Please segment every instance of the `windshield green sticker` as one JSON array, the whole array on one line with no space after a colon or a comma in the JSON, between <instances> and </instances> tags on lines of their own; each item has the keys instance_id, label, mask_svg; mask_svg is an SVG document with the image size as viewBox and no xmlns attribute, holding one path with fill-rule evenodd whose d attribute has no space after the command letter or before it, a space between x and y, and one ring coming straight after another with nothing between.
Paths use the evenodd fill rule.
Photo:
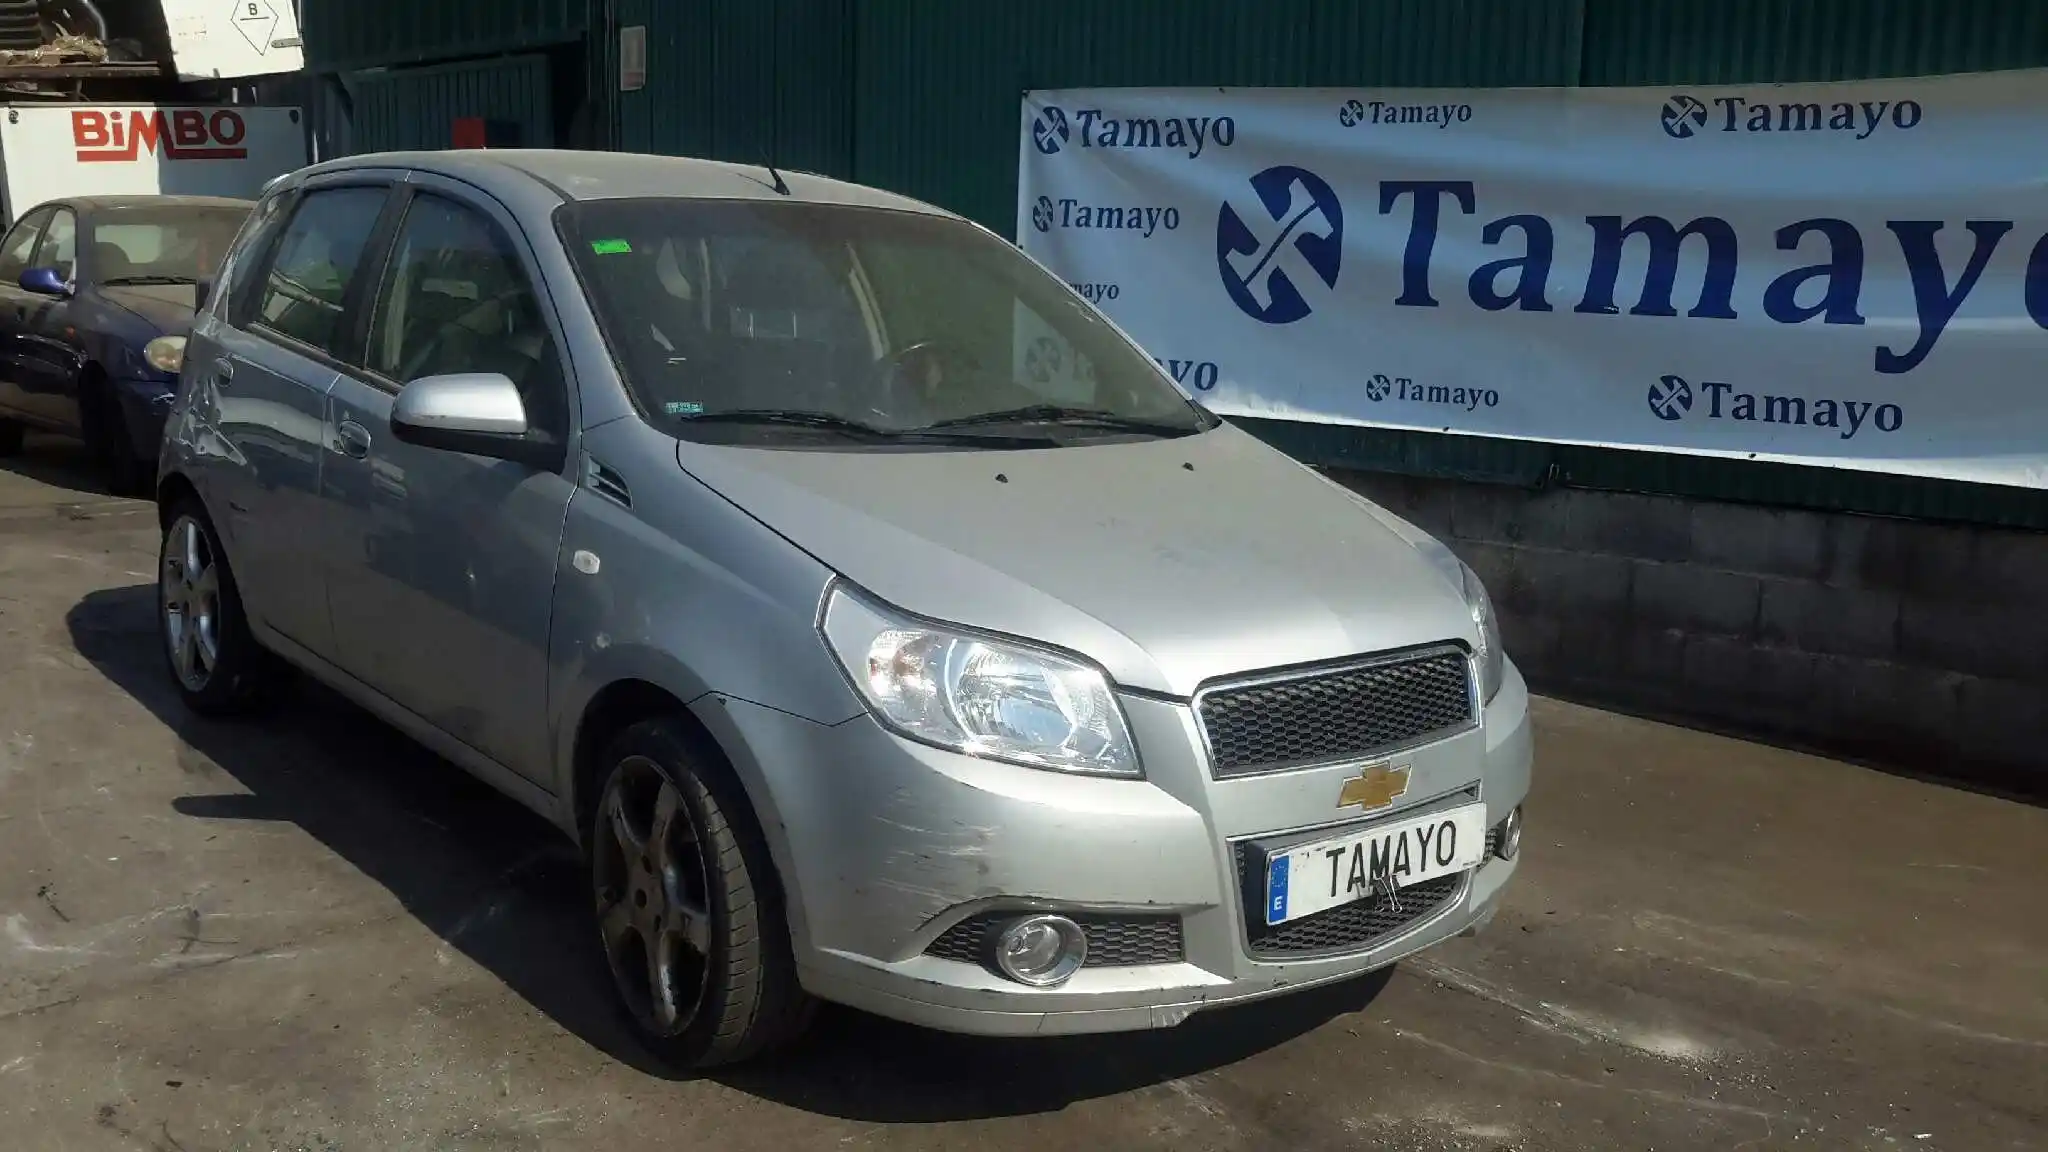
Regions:
<instances>
[{"instance_id":1,"label":"windshield green sticker","mask_svg":"<svg viewBox=\"0 0 2048 1152\"><path fill-rule=\"evenodd\" d=\"M591 241L591 247L594 253L600 255L628 254L633 252L629 242L624 239L605 239Z\"/></svg>"}]
</instances>

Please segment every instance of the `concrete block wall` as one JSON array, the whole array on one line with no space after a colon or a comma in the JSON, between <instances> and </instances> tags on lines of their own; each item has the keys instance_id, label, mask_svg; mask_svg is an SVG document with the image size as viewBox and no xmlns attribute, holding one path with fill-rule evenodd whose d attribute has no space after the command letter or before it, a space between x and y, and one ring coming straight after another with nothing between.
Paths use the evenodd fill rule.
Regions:
<instances>
[{"instance_id":1,"label":"concrete block wall","mask_svg":"<svg viewBox=\"0 0 2048 1152\"><path fill-rule=\"evenodd\" d=\"M2033 792L2048 790L2048 534L1573 489L1543 490L1334 470L1328 474L1444 540L1479 573L1496 599L1509 652L1538 690L1839 752L1911 770L1972 778Z\"/></svg>"}]
</instances>

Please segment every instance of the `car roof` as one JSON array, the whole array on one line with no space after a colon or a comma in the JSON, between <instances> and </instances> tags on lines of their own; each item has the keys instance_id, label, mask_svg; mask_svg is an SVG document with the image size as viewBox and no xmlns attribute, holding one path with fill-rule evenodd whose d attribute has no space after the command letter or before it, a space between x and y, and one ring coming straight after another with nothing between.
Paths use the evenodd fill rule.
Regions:
<instances>
[{"instance_id":1,"label":"car roof","mask_svg":"<svg viewBox=\"0 0 2048 1152\"><path fill-rule=\"evenodd\" d=\"M492 190L510 179L544 186L565 201L656 197L785 201L883 208L941 216L953 215L924 202L861 185L795 170L780 170L789 194L780 194L766 165L630 153L536 149L478 150L368 153L319 164L298 174L303 179L347 170L403 168L447 176Z\"/></svg>"},{"instance_id":2,"label":"car roof","mask_svg":"<svg viewBox=\"0 0 2048 1152\"><path fill-rule=\"evenodd\" d=\"M111 195L70 197L49 201L50 205L66 205L90 212L116 211L134 208L195 207L234 208L246 211L254 207L254 201L235 198L189 195Z\"/></svg>"}]
</instances>

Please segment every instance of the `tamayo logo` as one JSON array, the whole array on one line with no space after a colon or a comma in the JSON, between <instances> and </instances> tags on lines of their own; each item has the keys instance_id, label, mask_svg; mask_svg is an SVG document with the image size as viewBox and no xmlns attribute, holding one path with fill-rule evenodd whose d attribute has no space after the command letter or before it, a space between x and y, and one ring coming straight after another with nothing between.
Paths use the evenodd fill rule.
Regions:
<instances>
[{"instance_id":1,"label":"tamayo logo","mask_svg":"<svg viewBox=\"0 0 2048 1152\"><path fill-rule=\"evenodd\" d=\"M1431 125L1441 130L1455 123L1469 122L1473 116L1473 107L1468 103L1419 104L1395 104L1380 100L1366 101L1352 98L1339 107L1339 122L1347 128L1372 125Z\"/></svg>"},{"instance_id":2,"label":"tamayo logo","mask_svg":"<svg viewBox=\"0 0 2048 1152\"><path fill-rule=\"evenodd\" d=\"M1664 103L1660 115L1662 130L1673 139L1686 139L1705 132L1742 133L1826 132L1852 134L1854 139L1862 140L1887 127L1906 132L1918 127L1924 118L1924 108L1917 100L1842 102L1756 102L1740 96L1715 97L1707 103L1689 95L1675 94Z\"/></svg>"},{"instance_id":3,"label":"tamayo logo","mask_svg":"<svg viewBox=\"0 0 2048 1152\"><path fill-rule=\"evenodd\" d=\"M1314 310L1304 289L1323 294L1336 286L1342 259L1343 211L1337 196L1322 178L1304 169L1285 165L1267 169L1250 179L1260 205L1242 212L1228 201L1221 207L1217 228L1217 258L1221 280L1234 303L1250 317L1268 324L1289 324L1305 318Z\"/></svg>"},{"instance_id":4,"label":"tamayo logo","mask_svg":"<svg viewBox=\"0 0 2048 1152\"><path fill-rule=\"evenodd\" d=\"M95 109L74 110L71 115L76 157L80 162L113 162L136 161L146 151L171 160L230 160L247 159L246 124L239 113L230 109L185 109L139 109L109 112Z\"/></svg>"},{"instance_id":5,"label":"tamayo logo","mask_svg":"<svg viewBox=\"0 0 2048 1152\"><path fill-rule=\"evenodd\" d=\"M1177 208L1086 204L1073 198L1054 199L1041 195L1034 202L1030 214L1033 227L1042 234L1057 229L1098 230L1137 232L1148 240L1158 232L1178 230L1182 216Z\"/></svg>"},{"instance_id":6,"label":"tamayo logo","mask_svg":"<svg viewBox=\"0 0 2048 1152\"><path fill-rule=\"evenodd\" d=\"M1120 285L1110 282L1070 282L1069 287L1093 304L1100 305L1107 302L1117 300L1121 294Z\"/></svg>"},{"instance_id":7,"label":"tamayo logo","mask_svg":"<svg viewBox=\"0 0 2048 1152\"><path fill-rule=\"evenodd\" d=\"M1481 407L1494 408L1500 404L1499 391L1492 389L1421 384L1408 377L1391 377L1381 372L1366 379L1365 390L1368 398L1377 403L1391 400L1399 402L1457 408L1471 413Z\"/></svg>"},{"instance_id":8,"label":"tamayo logo","mask_svg":"<svg viewBox=\"0 0 2048 1152\"><path fill-rule=\"evenodd\" d=\"M1683 417L1692 408L1693 396L1689 383L1679 377L1667 374L1651 385L1647 397L1648 404L1653 414L1663 421L1674 421Z\"/></svg>"},{"instance_id":9,"label":"tamayo logo","mask_svg":"<svg viewBox=\"0 0 2048 1152\"><path fill-rule=\"evenodd\" d=\"M1901 405L1835 398L1760 394L1743 391L1728 382L1704 381L1698 386L1707 404L1697 410L1700 417L1710 420L1727 420L1830 429L1842 440L1850 440L1869 427L1885 434L1900 431L1906 419ZM1682 378L1667 374L1650 387L1648 398L1652 413L1661 420L1677 421L1696 411L1693 388Z\"/></svg>"},{"instance_id":10,"label":"tamayo logo","mask_svg":"<svg viewBox=\"0 0 2048 1152\"><path fill-rule=\"evenodd\" d=\"M1663 130L1671 137L1680 139L1689 138L1706 126L1708 115L1707 107L1689 95L1673 95L1664 105L1661 116Z\"/></svg>"},{"instance_id":11,"label":"tamayo logo","mask_svg":"<svg viewBox=\"0 0 2048 1152\"><path fill-rule=\"evenodd\" d=\"M1033 142L1040 152L1046 155L1058 154L1070 139L1071 131L1065 111L1057 106L1049 106L1034 119L1032 132Z\"/></svg>"},{"instance_id":12,"label":"tamayo logo","mask_svg":"<svg viewBox=\"0 0 2048 1152\"><path fill-rule=\"evenodd\" d=\"M1181 151L1190 159L1198 157L1210 146L1225 148L1235 146L1236 125L1233 117L1154 117L1112 116L1097 108L1074 110L1071 125L1066 110L1048 105L1032 122L1032 139L1039 152L1049 156L1060 153L1071 143L1083 149L1165 149Z\"/></svg>"},{"instance_id":13,"label":"tamayo logo","mask_svg":"<svg viewBox=\"0 0 2048 1152\"><path fill-rule=\"evenodd\" d=\"M1213 390L1220 381L1220 367L1214 362L1155 357L1155 362L1178 384L1204 392Z\"/></svg>"}]
</instances>

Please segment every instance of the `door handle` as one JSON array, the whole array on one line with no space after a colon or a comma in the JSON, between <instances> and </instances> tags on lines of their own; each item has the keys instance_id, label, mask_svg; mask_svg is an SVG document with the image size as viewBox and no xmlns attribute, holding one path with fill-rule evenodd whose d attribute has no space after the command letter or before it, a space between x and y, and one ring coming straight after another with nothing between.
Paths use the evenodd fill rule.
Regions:
<instances>
[{"instance_id":1,"label":"door handle","mask_svg":"<svg viewBox=\"0 0 2048 1152\"><path fill-rule=\"evenodd\" d=\"M371 445L371 438L368 430L355 421L345 419L339 423L337 431L337 448L346 455L355 459L365 459L369 453Z\"/></svg>"}]
</instances>

